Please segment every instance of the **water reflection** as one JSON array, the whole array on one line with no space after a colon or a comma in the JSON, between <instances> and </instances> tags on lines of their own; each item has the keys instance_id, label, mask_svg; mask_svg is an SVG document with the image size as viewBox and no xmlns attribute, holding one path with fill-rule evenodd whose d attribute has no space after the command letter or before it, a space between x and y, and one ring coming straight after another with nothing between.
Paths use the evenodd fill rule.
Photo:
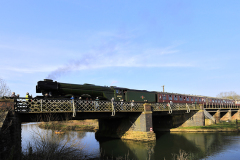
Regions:
<instances>
[{"instance_id":1,"label":"water reflection","mask_svg":"<svg viewBox=\"0 0 240 160\"><path fill-rule=\"evenodd\" d=\"M149 159L153 160L164 159L168 160L173 159L173 154L179 154L179 150L185 150L192 159L206 159L210 158L215 155L220 154L233 147L228 147L237 144L238 147L234 147L234 151L240 151L240 137L238 133L157 133L158 137L156 143L145 143L133 141L111 140L100 141L100 146L105 156L110 157L125 157L127 154L130 159L134 159L143 160ZM233 158L232 155L228 156ZM238 152L238 158L240 155Z\"/></svg>"},{"instance_id":2,"label":"water reflection","mask_svg":"<svg viewBox=\"0 0 240 160\"><path fill-rule=\"evenodd\" d=\"M127 157L130 159L142 160L146 160L148 157L152 157L154 153L154 147L156 144L156 142L140 142L136 141L124 140L114 139L116 140L105 140L99 141L100 143L100 147L102 151L102 156L106 157L104 158L119 157L123 157L123 158Z\"/></svg>"},{"instance_id":3,"label":"water reflection","mask_svg":"<svg viewBox=\"0 0 240 160\"><path fill-rule=\"evenodd\" d=\"M79 148L84 148L84 151L87 156L95 157L99 157L101 152L102 156L110 158L115 157L120 157L138 160L144 160L148 159L155 160L162 159L171 160L174 154L179 154L179 150L183 150L190 154L193 159L239 159L240 154L240 137L239 133L157 133L157 138L156 142L148 142L150 143L125 140L113 139L109 139L105 140L101 139L97 141L95 138L95 132L86 132L72 131L58 136L64 141L74 141L79 142ZM47 130L39 129L36 123L29 123L27 124L22 124L22 146L23 150L27 148L27 144L33 141L33 134L37 131L43 133L52 133L52 130Z\"/></svg>"},{"instance_id":4,"label":"water reflection","mask_svg":"<svg viewBox=\"0 0 240 160\"><path fill-rule=\"evenodd\" d=\"M30 143L35 144L34 142L40 140L38 139L43 138L42 135L49 136L57 136L58 140L60 140L62 144L68 143L66 145L70 146L71 144L75 144L74 148L75 147L82 151L86 156L92 158L101 156L100 155L99 148L99 144L95 139L95 132L84 132L80 131L76 132L77 131L71 131L65 132L65 134L56 135L53 130L48 130L42 129L38 127L37 123L29 123L25 124L22 124L22 149L24 153L27 149Z\"/></svg>"}]
</instances>

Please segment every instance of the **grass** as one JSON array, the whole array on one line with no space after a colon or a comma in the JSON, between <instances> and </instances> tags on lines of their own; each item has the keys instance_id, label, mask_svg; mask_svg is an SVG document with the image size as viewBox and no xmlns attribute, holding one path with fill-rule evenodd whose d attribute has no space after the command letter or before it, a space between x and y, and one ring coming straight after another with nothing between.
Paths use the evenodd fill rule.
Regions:
<instances>
[{"instance_id":1,"label":"grass","mask_svg":"<svg viewBox=\"0 0 240 160\"><path fill-rule=\"evenodd\" d=\"M58 130L67 131L73 130L71 131L83 131L81 130L88 131L94 131L98 129L98 121L96 120L72 120L70 121L63 122L61 121L43 122L39 124L40 129L41 128L48 129Z\"/></svg>"},{"instance_id":2,"label":"grass","mask_svg":"<svg viewBox=\"0 0 240 160\"><path fill-rule=\"evenodd\" d=\"M171 159L176 160L187 160L191 159L188 153L183 150L180 149L179 152L179 154L172 154L173 158Z\"/></svg>"}]
</instances>

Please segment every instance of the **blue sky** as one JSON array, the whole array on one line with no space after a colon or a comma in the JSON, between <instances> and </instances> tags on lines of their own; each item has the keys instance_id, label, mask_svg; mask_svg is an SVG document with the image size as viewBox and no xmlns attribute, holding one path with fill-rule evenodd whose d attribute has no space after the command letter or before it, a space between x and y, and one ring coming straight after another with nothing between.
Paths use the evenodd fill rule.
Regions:
<instances>
[{"instance_id":1,"label":"blue sky","mask_svg":"<svg viewBox=\"0 0 240 160\"><path fill-rule=\"evenodd\" d=\"M0 5L0 78L4 79L12 91L23 96L29 91L33 96L37 95L35 89L37 81L50 78L60 82L80 84L87 83L106 86L114 86L153 91L162 91L161 85L165 85L165 91L169 92L211 96L215 96L221 92L234 91L240 95L239 74L240 46L239 42L240 34L240 0L223 1L215 0L180 0L120 1L100 0L96 1L68 0L53 0L49 1L43 0L30 1L26 0L21 1L15 0L9 1L1 0Z\"/></svg>"}]
</instances>

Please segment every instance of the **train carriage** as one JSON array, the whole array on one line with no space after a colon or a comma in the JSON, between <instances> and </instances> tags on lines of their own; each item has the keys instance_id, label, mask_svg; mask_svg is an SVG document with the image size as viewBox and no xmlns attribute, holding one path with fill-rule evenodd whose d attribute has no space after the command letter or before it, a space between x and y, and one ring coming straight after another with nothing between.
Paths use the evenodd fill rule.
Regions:
<instances>
[{"instance_id":1,"label":"train carriage","mask_svg":"<svg viewBox=\"0 0 240 160\"><path fill-rule=\"evenodd\" d=\"M167 103L171 102L176 103L198 103L198 104L203 102L202 99L202 97L190 95L186 95L174 93L160 92L159 92L157 96L157 102L161 103L165 102Z\"/></svg>"}]
</instances>

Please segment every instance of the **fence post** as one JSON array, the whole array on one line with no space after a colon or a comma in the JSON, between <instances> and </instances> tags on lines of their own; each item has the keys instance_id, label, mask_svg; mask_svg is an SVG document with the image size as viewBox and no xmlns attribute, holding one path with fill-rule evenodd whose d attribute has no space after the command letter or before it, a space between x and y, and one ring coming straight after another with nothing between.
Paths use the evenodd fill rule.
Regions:
<instances>
[{"instance_id":1,"label":"fence post","mask_svg":"<svg viewBox=\"0 0 240 160\"><path fill-rule=\"evenodd\" d=\"M42 99L40 100L41 102L41 113L42 111Z\"/></svg>"},{"instance_id":2,"label":"fence post","mask_svg":"<svg viewBox=\"0 0 240 160\"><path fill-rule=\"evenodd\" d=\"M112 115L110 116L115 116L115 115L114 102L112 100Z\"/></svg>"}]
</instances>

